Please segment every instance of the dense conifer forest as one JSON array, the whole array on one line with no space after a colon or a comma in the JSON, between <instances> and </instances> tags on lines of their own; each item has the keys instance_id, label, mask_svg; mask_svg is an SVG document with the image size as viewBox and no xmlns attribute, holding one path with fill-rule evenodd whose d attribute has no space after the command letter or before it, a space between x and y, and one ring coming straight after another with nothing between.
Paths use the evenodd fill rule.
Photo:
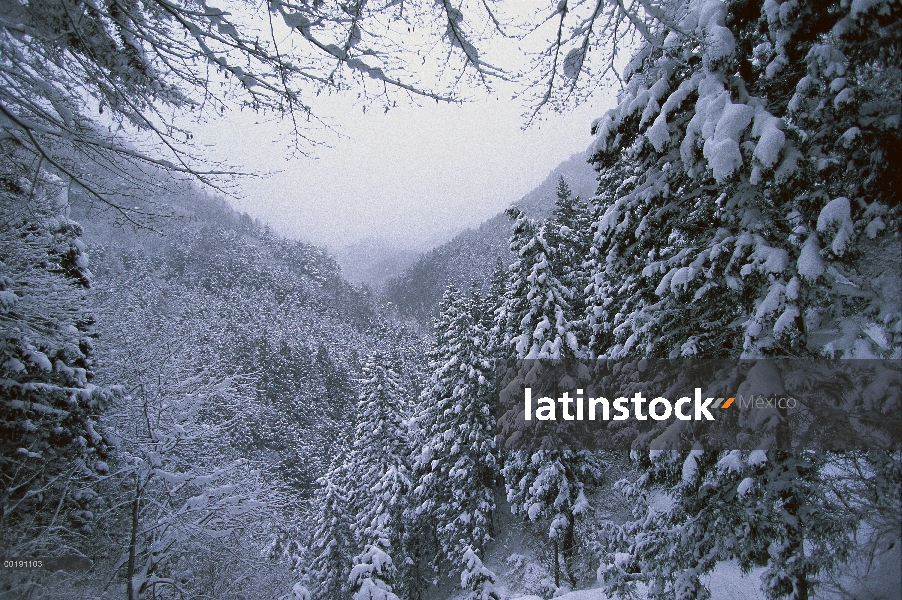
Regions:
<instances>
[{"instance_id":1,"label":"dense conifer forest","mask_svg":"<svg viewBox=\"0 0 902 600\"><path fill-rule=\"evenodd\" d=\"M269 2L217 9L202 1L13 1L0 8L0 533L4 548L0 598L389 600L640 599L894 600L902 587L902 248L899 193L902 31L899 0L554 1L531 14L504 2ZM601 85L618 85L617 101L599 112L585 159L596 175L588 182L556 172L549 185L477 230L427 254L379 291L347 282L333 256L313 244L284 237L224 201L233 170L202 162L172 113L239 107L283 115L302 153L318 136L308 98L321 93L358 93L380 110L406 97L451 102L496 78L521 80L531 121L546 110L569 110ZM547 429L515 427L536 363L557 391L580 379L565 369L616 366L608 380L637 390L653 360L692 365L711 359L730 361L729 388L808 398L806 427L783 407L753 411L740 400L729 416L711 424L662 419L598 424L591 445L568 441ZM496 67L490 51L497 36L520 37L544 21L555 31L524 75ZM423 58L398 41L406 30L426 37L445 69L433 74L409 69ZM661 384L688 385L690 369Z\"/></svg>"}]
</instances>

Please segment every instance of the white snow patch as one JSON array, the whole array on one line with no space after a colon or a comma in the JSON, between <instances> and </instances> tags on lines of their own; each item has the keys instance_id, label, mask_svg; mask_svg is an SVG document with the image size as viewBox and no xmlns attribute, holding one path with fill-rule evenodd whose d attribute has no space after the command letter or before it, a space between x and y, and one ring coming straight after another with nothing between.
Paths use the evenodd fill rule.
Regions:
<instances>
[{"instance_id":1,"label":"white snow patch","mask_svg":"<svg viewBox=\"0 0 902 600\"><path fill-rule=\"evenodd\" d=\"M785 332L791 332L794 326L796 320L800 315L800 311L794 306L789 305L776 321L773 327L773 333L775 337L778 337Z\"/></svg>"},{"instance_id":2,"label":"white snow patch","mask_svg":"<svg viewBox=\"0 0 902 600\"><path fill-rule=\"evenodd\" d=\"M756 317L759 319L774 312L779 308L781 300L785 291L785 286L779 282L774 282L769 289L768 293L758 306L756 312Z\"/></svg>"},{"instance_id":3,"label":"white snow patch","mask_svg":"<svg viewBox=\"0 0 902 600\"><path fill-rule=\"evenodd\" d=\"M718 461L717 467L720 471L735 472L741 472L744 467L739 450L733 450Z\"/></svg>"},{"instance_id":4,"label":"white snow patch","mask_svg":"<svg viewBox=\"0 0 902 600\"><path fill-rule=\"evenodd\" d=\"M39 351L31 351L29 354L30 361L34 364L39 368L45 371L52 371L52 366L47 356L43 353Z\"/></svg>"},{"instance_id":5,"label":"white snow patch","mask_svg":"<svg viewBox=\"0 0 902 600\"><path fill-rule=\"evenodd\" d=\"M865 229L866 235L871 239L876 239L877 235L887 227L884 222L879 216L869 222Z\"/></svg>"},{"instance_id":6,"label":"white snow patch","mask_svg":"<svg viewBox=\"0 0 902 600\"><path fill-rule=\"evenodd\" d=\"M751 256L754 261L759 264L758 270L767 273L781 273L788 267L788 254L785 250L764 245L765 244L757 244Z\"/></svg>"},{"instance_id":7,"label":"white snow patch","mask_svg":"<svg viewBox=\"0 0 902 600\"><path fill-rule=\"evenodd\" d=\"M741 134L751 122L755 110L750 106L746 104L734 104L730 103L725 105L722 114L717 122L714 135L716 139L723 139L727 138L735 140L739 139Z\"/></svg>"},{"instance_id":8,"label":"white snow patch","mask_svg":"<svg viewBox=\"0 0 902 600\"><path fill-rule=\"evenodd\" d=\"M292 600L311 600L311 595L308 589L300 583L296 583L292 589Z\"/></svg>"},{"instance_id":9,"label":"white snow patch","mask_svg":"<svg viewBox=\"0 0 902 600\"><path fill-rule=\"evenodd\" d=\"M797 300L800 287L800 280L796 277L792 277L789 283L787 284L785 292L786 296L789 300Z\"/></svg>"},{"instance_id":10,"label":"white snow patch","mask_svg":"<svg viewBox=\"0 0 902 600\"><path fill-rule=\"evenodd\" d=\"M670 140L669 128L666 118L666 113L661 112L654 121L652 126L647 129L645 133L646 137L658 153L662 152L666 143Z\"/></svg>"},{"instance_id":11,"label":"white snow patch","mask_svg":"<svg viewBox=\"0 0 902 600\"><path fill-rule=\"evenodd\" d=\"M850 280L837 269L833 266L830 266L827 271L834 279L838 284L846 285L859 289L861 287Z\"/></svg>"},{"instance_id":12,"label":"white snow patch","mask_svg":"<svg viewBox=\"0 0 902 600\"><path fill-rule=\"evenodd\" d=\"M662 296L668 289L669 291L671 282L677 272L677 268L672 268L662 279L656 289L655 291L655 295Z\"/></svg>"},{"instance_id":13,"label":"white snow patch","mask_svg":"<svg viewBox=\"0 0 902 600\"><path fill-rule=\"evenodd\" d=\"M742 158L738 143L732 139L727 139L719 140L709 139L704 146L703 153L711 168L714 177L718 183L722 183L738 169L742 166Z\"/></svg>"},{"instance_id":14,"label":"white snow patch","mask_svg":"<svg viewBox=\"0 0 902 600\"><path fill-rule=\"evenodd\" d=\"M682 43L678 34L674 31L670 31L666 37L663 43L663 48L668 49L679 48Z\"/></svg>"},{"instance_id":15,"label":"white snow patch","mask_svg":"<svg viewBox=\"0 0 902 600\"><path fill-rule=\"evenodd\" d=\"M731 31L727 28L720 25L712 25L708 27L708 41L709 45L707 51L706 56L708 63L730 57L734 54L735 48L735 39Z\"/></svg>"},{"instance_id":16,"label":"white snow patch","mask_svg":"<svg viewBox=\"0 0 902 600\"><path fill-rule=\"evenodd\" d=\"M861 133L860 128L853 126L846 130L841 137L844 146L848 148L851 144Z\"/></svg>"},{"instance_id":17,"label":"white snow patch","mask_svg":"<svg viewBox=\"0 0 902 600\"><path fill-rule=\"evenodd\" d=\"M752 487L756 481L750 477L745 477L740 483L737 488L737 492L740 497L745 495Z\"/></svg>"},{"instance_id":18,"label":"white snow patch","mask_svg":"<svg viewBox=\"0 0 902 600\"><path fill-rule=\"evenodd\" d=\"M749 466L755 466L759 465L764 464L768 461L766 452L762 450L754 450L749 454L748 461Z\"/></svg>"},{"instance_id":19,"label":"white snow patch","mask_svg":"<svg viewBox=\"0 0 902 600\"><path fill-rule=\"evenodd\" d=\"M813 234L806 241L802 248L797 264L797 269L800 275L810 281L814 281L825 272L825 267L820 255L820 248L818 242L817 236Z\"/></svg>"},{"instance_id":20,"label":"white snow patch","mask_svg":"<svg viewBox=\"0 0 902 600\"><path fill-rule=\"evenodd\" d=\"M780 130L776 128L769 128L762 137L755 148L754 157L758 159L762 165L769 168L774 166L779 159L780 154L785 144L785 134Z\"/></svg>"},{"instance_id":21,"label":"white snow patch","mask_svg":"<svg viewBox=\"0 0 902 600\"><path fill-rule=\"evenodd\" d=\"M829 88L831 92L835 93L841 90L845 87L847 81L845 77L837 77L830 82Z\"/></svg>"},{"instance_id":22,"label":"white snow patch","mask_svg":"<svg viewBox=\"0 0 902 600\"><path fill-rule=\"evenodd\" d=\"M696 274L696 270L693 267L689 266L687 267L682 267L676 270L670 282L670 291L674 293L678 292L680 288L684 287L693 280Z\"/></svg>"},{"instance_id":23,"label":"white snow patch","mask_svg":"<svg viewBox=\"0 0 902 600\"><path fill-rule=\"evenodd\" d=\"M852 88L845 88L836 95L833 103L835 108L839 109L845 104L851 102L853 98L854 92Z\"/></svg>"},{"instance_id":24,"label":"white snow patch","mask_svg":"<svg viewBox=\"0 0 902 600\"><path fill-rule=\"evenodd\" d=\"M889 350L890 346L886 331L883 327L876 323L869 323L862 327L863 332L879 347L883 350Z\"/></svg>"},{"instance_id":25,"label":"white snow patch","mask_svg":"<svg viewBox=\"0 0 902 600\"><path fill-rule=\"evenodd\" d=\"M9 290L0 290L0 308L9 309L13 307L16 303L18 299L17 295L13 292Z\"/></svg>"},{"instance_id":26,"label":"white snow patch","mask_svg":"<svg viewBox=\"0 0 902 600\"><path fill-rule=\"evenodd\" d=\"M15 358L9 358L3 365L4 369L13 373L18 373L24 371L26 368L22 362Z\"/></svg>"},{"instance_id":27,"label":"white snow patch","mask_svg":"<svg viewBox=\"0 0 902 600\"><path fill-rule=\"evenodd\" d=\"M703 154L707 160L717 181L722 182L743 165L739 144L739 140L743 131L748 127L754 114L754 109L746 104L730 104L728 92L721 92L712 100L705 113L705 121L702 127L702 134L706 139L703 149ZM722 110L717 110L722 103ZM699 93L703 91L700 84Z\"/></svg>"},{"instance_id":28,"label":"white snow patch","mask_svg":"<svg viewBox=\"0 0 902 600\"><path fill-rule=\"evenodd\" d=\"M851 218L851 210L849 198L843 197L838 197L828 203L821 211L818 217L817 225L817 229L820 233L826 231L832 223L839 223L839 228L830 247L836 255L840 256L844 254L849 241L851 240L854 234L854 227Z\"/></svg>"},{"instance_id":29,"label":"white snow patch","mask_svg":"<svg viewBox=\"0 0 902 600\"><path fill-rule=\"evenodd\" d=\"M691 483L697 477L698 469L697 459L703 454L703 450L699 449L692 449L690 452L684 462L682 468L682 482Z\"/></svg>"}]
</instances>

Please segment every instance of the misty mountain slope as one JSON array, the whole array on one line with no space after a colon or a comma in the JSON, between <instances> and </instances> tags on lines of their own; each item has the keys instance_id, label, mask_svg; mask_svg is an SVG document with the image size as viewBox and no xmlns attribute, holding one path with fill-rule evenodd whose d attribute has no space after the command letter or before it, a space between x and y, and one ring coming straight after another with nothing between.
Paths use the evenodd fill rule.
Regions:
<instances>
[{"instance_id":1,"label":"misty mountain slope","mask_svg":"<svg viewBox=\"0 0 902 600\"><path fill-rule=\"evenodd\" d=\"M413 264L420 255L420 251L410 248L402 248L384 240L370 238L335 249L333 252L341 268L343 276L351 283L368 285L376 289L380 288L386 281L402 272Z\"/></svg>"},{"instance_id":2,"label":"misty mountain slope","mask_svg":"<svg viewBox=\"0 0 902 600\"><path fill-rule=\"evenodd\" d=\"M475 280L485 289L500 258L505 265L509 262L508 241L511 229L511 220L501 212L474 229L467 229L449 241L426 253L404 272L388 281L383 292L384 298L394 304L401 314L414 318L427 327L435 315L444 290L450 282L463 289ZM550 215L554 205L559 178L563 177L575 195L585 199L593 198L597 186L595 170L586 161L584 153L577 153L555 168L539 186L514 204L532 218L542 219Z\"/></svg>"}]
</instances>

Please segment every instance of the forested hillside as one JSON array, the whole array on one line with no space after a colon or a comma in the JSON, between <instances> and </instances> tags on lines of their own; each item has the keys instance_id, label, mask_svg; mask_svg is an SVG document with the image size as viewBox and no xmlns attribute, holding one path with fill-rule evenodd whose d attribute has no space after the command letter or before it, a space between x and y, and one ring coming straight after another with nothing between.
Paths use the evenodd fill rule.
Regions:
<instances>
[{"instance_id":1,"label":"forested hillside","mask_svg":"<svg viewBox=\"0 0 902 600\"><path fill-rule=\"evenodd\" d=\"M92 297L98 320L98 377L111 384L133 381L132 387L151 375L144 370L156 362L146 342L153 337L166 348L180 343L179 352L223 377L237 377L255 391L261 412L243 417L257 419L242 424L242 449L278 466L299 489L309 489L328 466L338 446L352 429L357 379L366 354L378 349L403 353L417 339L386 319L373 299L344 281L335 260L318 247L278 237L265 227L233 212L222 202L187 189L180 205L171 208L180 217L158 220L159 232L112 226L99 214L74 214L83 225L94 278ZM125 349L136 356L124 362L118 358Z\"/></svg>"},{"instance_id":2,"label":"forested hillside","mask_svg":"<svg viewBox=\"0 0 902 600\"><path fill-rule=\"evenodd\" d=\"M139 594L173 580L185 594L244 593L274 597L293 585L292 569L305 553L303 542L310 535L309 504L318 483L353 435L360 378L367 353L382 349L407 376L410 394L416 394L414 355L420 343L410 332L384 318L374 300L344 281L334 260L320 248L282 238L187 184L176 185L165 201L158 198L148 209L166 216L147 220L144 229L116 222L114 214L73 195L66 200L69 212L85 229L78 243L90 288L83 300L94 324L90 329L92 389L107 390L103 406L89 422L96 438L87 471L66 484L79 487L77 493L51 493L44 501L58 502L51 523L65 515L66 542L95 563L92 572L63 591L52 578L41 582L48 597L70 597L106 586L118 596L123 572ZM12 553L22 555L40 549L14 514L4 522L4 539ZM16 598L35 590L35 581L25 577L6 581L5 597ZM237 561L226 567L224 553Z\"/></svg>"}]
</instances>

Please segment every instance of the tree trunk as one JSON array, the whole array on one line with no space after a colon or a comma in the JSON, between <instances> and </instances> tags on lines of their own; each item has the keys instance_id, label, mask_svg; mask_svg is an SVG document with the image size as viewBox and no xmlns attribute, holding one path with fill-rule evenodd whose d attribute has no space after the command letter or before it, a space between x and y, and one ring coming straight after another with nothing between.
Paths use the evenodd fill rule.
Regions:
<instances>
[{"instance_id":1,"label":"tree trunk","mask_svg":"<svg viewBox=\"0 0 902 600\"><path fill-rule=\"evenodd\" d=\"M796 583L796 594L793 600L809 600L809 594L808 585L807 574L798 577Z\"/></svg>"},{"instance_id":2,"label":"tree trunk","mask_svg":"<svg viewBox=\"0 0 902 600\"><path fill-rule=\"evenodd\" d=\"M138 600L137 591L134 587L133 579L135 574L137 538L139 519L140 487L136 479L136 485L135 494L132 505L131 524L131 528L127 569L127 600Z\"/></svg>"},{"instance_id":3,"label":"tree trunk","mask_svg":"<svg viewBox=\"0 0 902 600\"><path fill-rule=\"evenodd\" d=\"M788 423L788 412L786 408L777 406L777 409L780 419L776 432L776 440L778 450L776 454L777 460L785 465L791 465L796 471L797 477L801 478L803 473L799 471L800 463L803 459L791 450L792 435ZM783 510L799 521L803 520L801 515L805 500L798 488L794 487L783 491L780 495L783 502ZM808 572L806 568L800 573L796 572L794 585L795 591L791 600L809 600L809 593ZM794 538L790 543L791 554L804 561L804 528L799 526L790 532Z\"/></svg>"},{"instance_id":4,"label":"tree trunk","mask_svg":"<svg viewBox=\"0 0 902 600\"><path fill-rule=\"evenodd\" d=\"M576 583L573 573L573 565L575 546L575 529L573 519L575 518L571 515L566 528L564 532L562 554L565 573L571 585L575 587Z\"/></svg>"}]
</instances>

